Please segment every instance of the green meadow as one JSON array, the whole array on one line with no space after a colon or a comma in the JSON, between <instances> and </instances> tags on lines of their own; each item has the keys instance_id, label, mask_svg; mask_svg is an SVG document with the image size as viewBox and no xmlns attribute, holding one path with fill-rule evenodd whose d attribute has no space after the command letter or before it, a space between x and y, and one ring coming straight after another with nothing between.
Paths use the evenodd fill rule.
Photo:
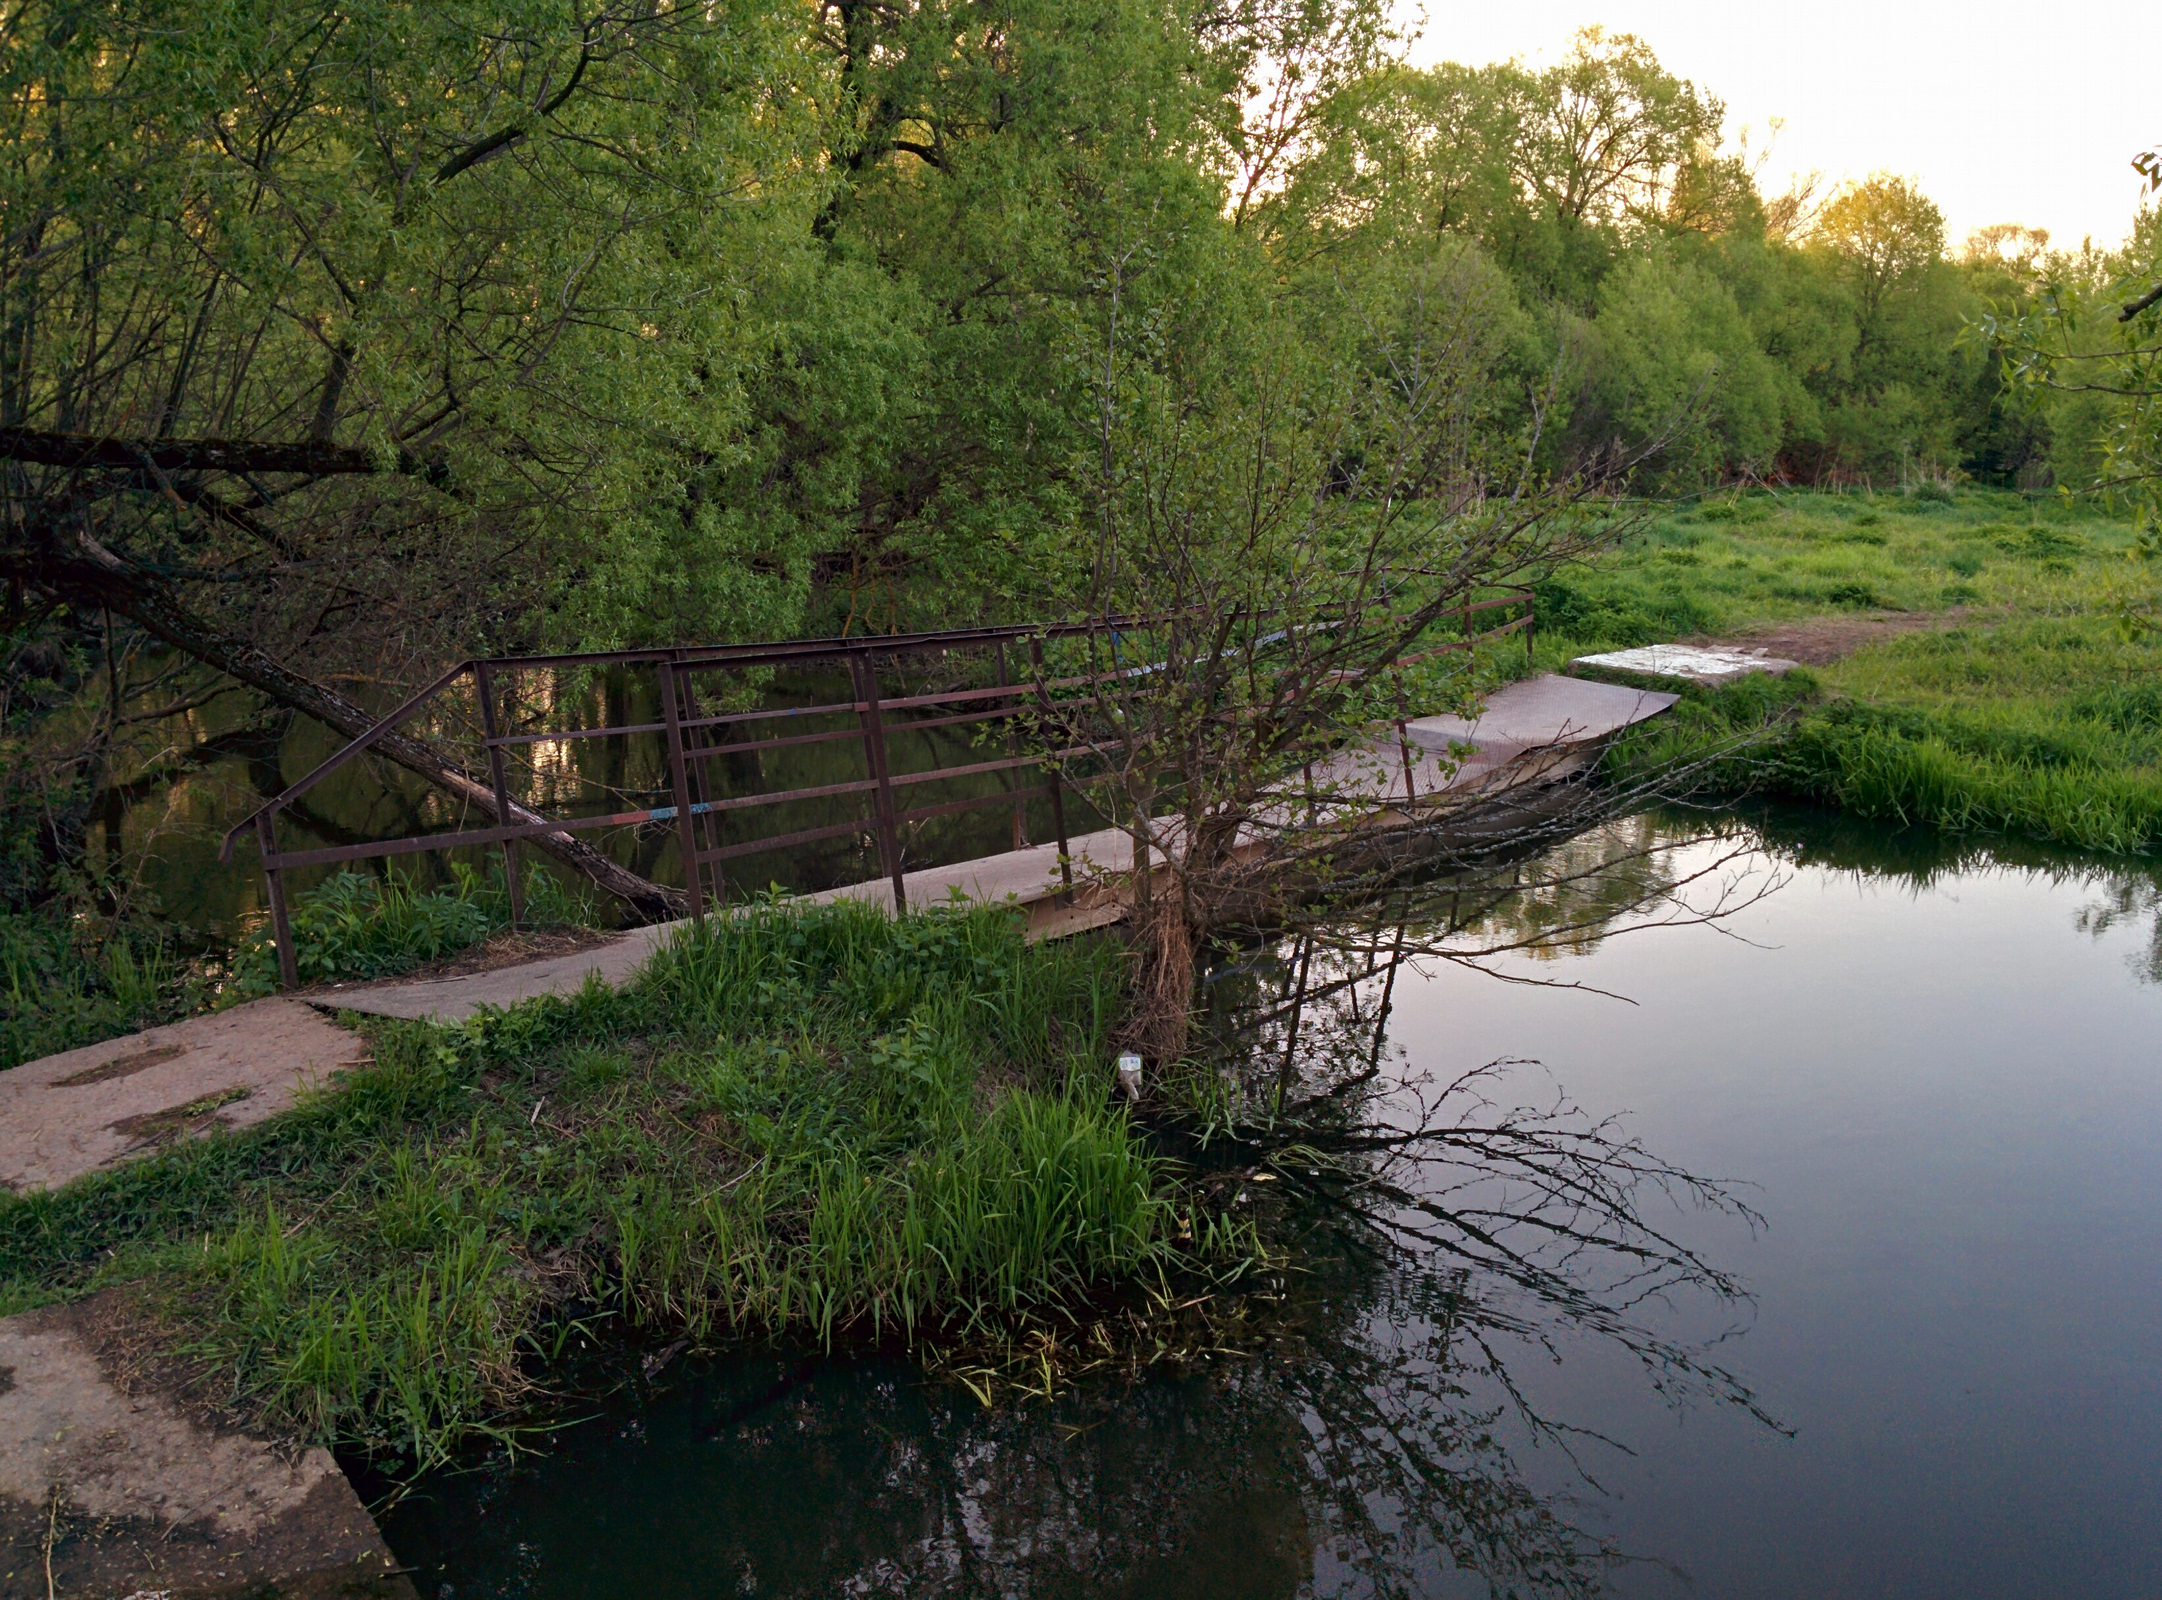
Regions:
<instances>
[{"instance_id":1,"label":"green meadow","mask_svg":"<svg viewBox=\"0 0 2162 1600\"><path fill-rule=\"evenodd\" d=\"M1687 638L1794 646L1829 657L1776 688L1760 681L1719 694L1693 693L1674 719L1621 746L1616 759L1627 764L1688 758L1748 740L1718 769L1720 786L1803 797L1872 818L1970 833L2007 832L2110 853L2144 852L2162 833L2162 638L2136 621L2162 576L2135 557L2134 528L2074 499L1930 488L1917 494L1757 491L1713 497L1660 514L1596 569L1563 573L1541 589L1539 666L1550 670L1587 651Z\"/></svg>"}]
</instances>

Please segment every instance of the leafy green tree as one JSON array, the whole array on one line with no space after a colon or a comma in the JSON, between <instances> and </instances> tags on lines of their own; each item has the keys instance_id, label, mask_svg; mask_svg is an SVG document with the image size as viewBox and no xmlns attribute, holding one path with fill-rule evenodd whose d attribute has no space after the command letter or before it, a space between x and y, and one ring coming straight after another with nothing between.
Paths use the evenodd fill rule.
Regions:
<instances>
[{"instance_id":1,"label":"leafy green tree","mask_svg":"<svg viewBox=\"0 0 2162 1600\"><path fill-rule=\"evenodd\" d=\"M1993 304L1975 325L2002 361L2007 383L2034 405L2051 409L2062 433L2077 432L2089 441L2092 454L2076 484L2131 509L2139 532L2130 556L2149 567L2162 558L2162 211L2144 204L2121 251L2050 257L2039 264L2040 283L2027 295ZM2162 606L2149 585L2118 597L2122 623L2128 634L2143 635L2162 626ZM2152 190L2162 186L2162 169L2154 152L2144 152L2133 160Z\"/></svg>"},{"instance_id":2,"label":"leafy green tree","mask_svg":"<svg viewBox=\"0 0 2162 1600\"><path fill-rule=\"evenodd\" d=\"M1785 436L1780 376L1730 289L1711 272L1666 250L1647 250L1628 259L1602 282L1596 328L1601 354L1599 380L1606 411L1620 434L1638 448L1652 440L1671 437L1651 466L1669 484L1691 485L1735 475L1760 476L1769 471Z\"/></svg>"},{"instance_id":3,"label":"leafy green tree","mask_svg":"<svg viewBox=\"0 0 2162 1600\"><path fill-rule=\"evenodd\" d=\"M346 733L367 726L367 710L322 680L332 670L395 683L489 638L607 642L687 629L773 631L800 615L808 565L798 551L746 542L700 489L738 455L748 373L768 359L772 334L757 289L800 245L822 187L805 96L818 79L799 36L757 6L380 0L272 7L239 0L28 0L0 21L0 219L0 561L14 617L111 615ZM442 781L457 778L410 740L385 751Z\"/></svg>"},{"instance_id":4,"label":"leafy green tree","mask_svg":"<svg viewBox=\"0 0 2162 1600\"><path fill-rule=\"evenodd\" d=\"M1877 475L1955 465L1960 406L1969 369L1955 344L1966 305L1957 271L1945 260L1942 212L1909 180L1881 173L1842 189L1820 212L1809 244L1841 297L1853 338L1844 360L1821 384L1828 446L1845 465Z\"/></svg>"}]
</instances>

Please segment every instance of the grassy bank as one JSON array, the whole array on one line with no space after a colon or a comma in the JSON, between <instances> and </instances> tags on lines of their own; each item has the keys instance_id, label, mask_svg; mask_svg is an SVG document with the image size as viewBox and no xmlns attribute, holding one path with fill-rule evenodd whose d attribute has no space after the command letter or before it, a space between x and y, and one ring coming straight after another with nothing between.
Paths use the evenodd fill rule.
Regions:
<instances>
[{"instance_id":1,"label":"grassy bank","mask_svg":"<svg viewBox=\"0 0 2162 1600\"><path fill-rule=\"evenodd\" d=\"M1969 832L2011 832L2104 852L2145 852L2162 839L2162 637L2129 635L2120 617L2158 582L2154 571L2126 559L2133 530L2078 503L1975 490L1903 496L1780 492L1723 497L1665 515L1597 572L1565 574L1542 590L1540 666L1549 669L1587 650L1693 637L1787 639L1837 655L1768 700L1762 689L1693 698L1677 717L1623 748L1618 759L1638 763L1703 750L1776 710L1786 719L1777 739L1728 771L1729 783L1829 803L1863 816Z\"/></svg>"},{"instance_id":2,"label":"grassy bank","mask_svg":"<svg viewBox=\"0 0 2162 1600\"><path fill-rule=\"evenodd\" d=\"M267 923L234 949L182 954L172 928L110 925L63 904L37 912L0 913L0 1069L203 1011L274 993L279 989L276 952ZM452 883L431 890L399 874L339 873L296 898L291 916L301 981L391 977L454 955L511 927L509 899L499 865L488 878L456 867ZM525 927L587 926L596 919L596 905L542 868L525 868Z\"/></svg>"},{"instance_id":3,"label":"grassy bank","mask_svg":"<svg viewBox=\"0 0 2162 1600\"><path fill-rule=\"evenodd\" d=\"M8 1310L114 1287L188 1352L202 1396L310 1438L345 1441L421 1466L475 1433L509 1426L602 1326L648 1338L997 1342L1108 1296L1132 1295L1206 1259L1235 1264L1247 1243L1195 1225L1174 1178L1111 1104L1107 1036L1125 996L1123 958L1107 943L1026 946L1015 918L993 909L931 911L898 922L850 903L813 908L766 905L712 923L673 946L634 987L530 1004L454 1027L372 1025L375 1065L270 1126L190 1144L51 1195L0 1198L0 1274Z\"/></svg>"}]
</instances>

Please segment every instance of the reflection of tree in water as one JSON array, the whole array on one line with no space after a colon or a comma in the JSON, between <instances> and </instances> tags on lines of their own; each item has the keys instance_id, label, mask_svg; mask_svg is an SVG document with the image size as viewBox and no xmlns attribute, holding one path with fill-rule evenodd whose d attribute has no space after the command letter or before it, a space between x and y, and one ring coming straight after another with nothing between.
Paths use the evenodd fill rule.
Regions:
<instances>
[{"instance_id":1,"label":"reflection of tree in water","mask_svg":"<svg viewBox=\"0 0 2162 1600\"><path fill-rule=\"evenodd\" d=\"M2145 982L2162 984L2162 881L2151 874L2110 873L2097 875L2090 881L2099 897L2079 911L2077 921L2080 930L2099 938L2122 926L2147 923L2147 944L2127 957L2132 970Z\"/></svg>"},{"instance_id":2,"label":"reflection of tree in water","mask_svg":"<svg viewBox=\"0 0 2162 1600\"><path fill-rule=\"evenodd\" d=\"M393 1547L454 1596L787 1594L1243 1597L1418 1594L1448 1567L1482 1574L1497 1595L1593 1593L1614 1558L1520 1473L1510 1439L1579 1446L1586 1437L1536 1412L1510 1381L1510 1363L1585 1336L1634 1356L1652 1385L1675 1400L1756 1406L1735 1377L1655 1326L1653 1306L1689 1299L1732 1311L1744 1290L1658 1224L1667 1199L1748 1215L1738 1203L1553 1095L1534 1107L1511 1104L1509 1063L1436 1084L1407 1073L1385 1039L1389 998L1402 969L1466 938L1477 948L1681 913L1683 887L1728 881L1647 861L1668 834L1623 828L1603 842L1527 864L1521 877L1550 902L1537 914L1429 884L1430 921L1301 930L1275 944L1224 952L1208 984L1220 1048L1208 1069L1165 1090L1150 1116L1224 1212L1256 1220L1278 1266L1216 1300L1200 1332L1161 1320L1167 1340L1214 1353L991 1410L900 1362L749 1363L687 1380L613 1429L586 1430L544 1469L439 1486L392 1519ZM1624 887L1598 886L1600 868L1619 871Z\"/></svg>"},{"instance_id":3,"label":"reflection of tree in water","mask_svg":"<svg viewBox=\"0 0 2162 1600\"><path fill-rule=\"evenodd\" d=\"M2076 914L2077 929L2099 939L2121 929L2147 925L2147 945L2129 956L2129 966L2142 981L2162 984L2162 874L2154 865L2122 859L2105 863L2092 856L2039 842L2013 839L1971 840L1924 829L1893 829L1836 814L1781 806L1754 808L1747 814L1766 850L1801 865L1844 871L1866 881L1904 880L1918 890L1960 875L1986 870L2019 874L2056 886L2077 885L2095 897Z\"/></svg>"}]
</instances>

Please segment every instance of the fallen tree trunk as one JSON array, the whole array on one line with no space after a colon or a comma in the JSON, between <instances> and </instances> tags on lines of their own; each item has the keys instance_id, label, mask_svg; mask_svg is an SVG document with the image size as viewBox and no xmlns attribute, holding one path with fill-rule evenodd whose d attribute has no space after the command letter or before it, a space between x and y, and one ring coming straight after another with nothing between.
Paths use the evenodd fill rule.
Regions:
<instances>
[{"instance_id":1,"label":"fallen tree trunk","mask_svg":"<svg viewBox=\"0 0 2162 1600\"><path fill-rule=\"evenodd\" d=\"M251 643L222 630L187 607L168 584L138 569L87 537L77 537L74 557L57 570L47 565L32 581L75 602L90 597L191 657L352 739L375 727L379 717L331 688L296 672ZM533 835L528 843L653 921L682 914L687 904L683 892L650 882L568 832ZM503 816L491 786L465 770L456 759L417 736L396 729L375 741L370 749L503 824L544 824L550 820L512 801Z\"/></svg>"}]
</instances>

